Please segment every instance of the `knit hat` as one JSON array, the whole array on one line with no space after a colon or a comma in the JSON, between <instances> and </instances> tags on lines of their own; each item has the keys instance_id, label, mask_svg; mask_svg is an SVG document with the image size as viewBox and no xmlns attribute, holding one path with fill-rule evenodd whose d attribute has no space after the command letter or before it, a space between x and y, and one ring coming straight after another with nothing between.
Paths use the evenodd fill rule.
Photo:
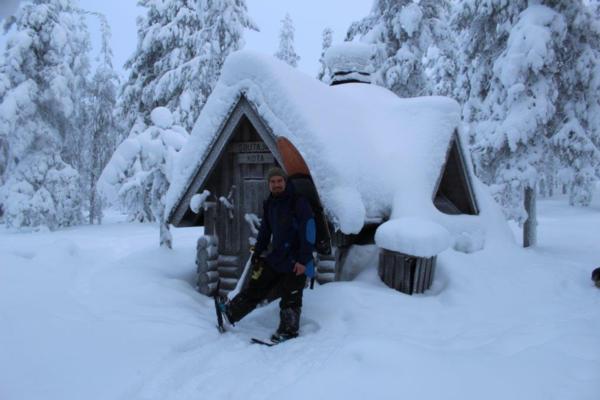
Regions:
<instances>
[{"instance_id":1,"label":"knit hat","mask_svg":"<svg viewBox=\"0 0 600 400\"><path fill-rule=\"evenodd\" d=\"M272 167L268 170L266 178L268 182L272 177L276 176L280 176L287 180L287 174L279 167L275 167Z\"/></svg>"}]
</instances>

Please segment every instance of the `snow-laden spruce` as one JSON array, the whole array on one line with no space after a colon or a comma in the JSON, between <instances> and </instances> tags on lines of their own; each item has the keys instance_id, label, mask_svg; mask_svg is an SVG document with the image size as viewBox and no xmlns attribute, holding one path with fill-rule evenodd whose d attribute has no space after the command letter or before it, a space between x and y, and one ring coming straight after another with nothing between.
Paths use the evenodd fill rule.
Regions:
<instances>
[{"instance_id":1,"label":"snow-laden spruce","mask_svg":"<svg viewBox=\"0 0 600 400\"><path fill-rule=\"evenodd\" d=\"M295 28L291 16L287 13L281 22L281 26L279 34L279 47L275 54L276 57L294 67L297 67L300 56L296 52L294 46L294 40Z\"/></svg>"},{"instance_id":2,"label":"snow-laden spruce","mask_svg":"<svg viewBox=\"0 0 600 400\"><path fill-rule=\"evenodd\" d=\"M332 45L333 39L333 30L327 26L322 32L322 49L321 54L319 60L319 71L316 78L328 84L331 79L331 74L325 62L325 54Z\"/></svg>"},{"instance_id":3,"label":"snow-laden spruce","mask_svg":"<svg viewBox=\"0 0 600 400\"><path fill-rule=\"evenodd\" d=\"M428 220L430 224L417 231L435 236L435 248L420 249L425 253L440 251L442 244L453 244L452 238L441 238L445 229L454 237L471 238L480 245L498 233L506 239L506 228L502 217L478 181L473 184L480 211L478 216L452 216L441 213L434 205L432 199L452 137L460 122L460 107L454 100L442 97L402 99L390 91L375 85L353 84L329 86L296 70L275 58L256 53L243 51L232 54L226 61L221 77L195 126L190 139L177 157L171 186L166 197L167 215L176 206L207 155L225 118L243 95L275 135L289 138L300 151L310 169L322 203L329 218L342 233L357 234L368 221L391 219L379 228L395 230L393 220L414 216L414 221ZM414 243L411 237L398 245ZM439 229L430 228L434 224L441 225Z\"/></svg>"},{"instance_id":4,"label":"snow-laden spruce","mask_svg":"<svg viewBox=\"0 0 600 400\"><path fill-rule=\"evenodd\" d=\"M496 199L500 201L508 217L522 222L527 215L522 205L524 188L533 188L548 196L557 185L567 187L570 193L570 203L574 205L589 205L594 180L598 178L600 117L600 38L598 25L587 6L580 1L560 2L544 5L530 4L526 1L507 2L500 0L489 1L469 0L461 3L455 18L455 28L461 32L461 77L457 93L460 100L466 102L463 111L464 120L472 125L470 134L473 145L473 154L479 176L492 187Z\"/></svg>"},{"instance_id":5,"label":"snow-laden spruce","mask_svg":"<svg viewBox=\"0 0 600 400\"><path fill-rule=\"evenodd\" d=\"M14 21L14 30L7 40L6 47L0 63L0 155L0 207L7 226L12 227L45 225L52 229L79 223L81 219L81 197L78 171L73 168L79 149L76 143L81 136L81 119L83 113L81 99L89 69L88 53L89 47L89 35L82 15L70 0L26 3L18 12Z\"/></svg>"},{"instance_id":6,"label":"snow-laden spruce","mask_svg":"<svg viewBox=\"0 0 600 400\"><path fill-rule=\"evenodd\" d=\"M98 189L111 203L120 205L127 213L130 220L141 221L158 221L161 225L161 244L169 245L170 240L163 224L164 206L164 197L169 185L174 155L180 150L188 138L187 132L181 127L173 124L174 117L169 110L164 107L157 107L151 114L153 125L140 134L133 134L120 144L99 178Z\"/></svg>"},{"instance_id":7,"label":"snow-laden spruce","mask_svg":"<svg viewBox=\"0 0 600 400\"><path fill-rule=\"evenodd\" d=\"M358 38L364 42L376 45L378 50L375 68L377 72L374 77L374 82L391 90L402 97L409 97L436 94L437 95L451 95L454 85L456 66L456 45L447 21L451 4L446 0L423 0L419 1L407 0L375 0L370 14L361 20L352 24L347 33L347 40Z\"/></svg>"},{"instance_id":8,"label":"snow-laden spruce","mask_svg":"<svg viewBox=\"0 0 600 400\"><path fill-rule=\"evenodd\" d=\"M245 0L224 0L215 2L207 0L143 0L139 3L148 9L146 15L138 19L138 40L137 49L127 62L126 67L130 72L128 80L124 86L120 102L121 112L127 122L127 132L141 132L150 122L150 113L155 107L164 106L171 110L177 123L190 130L216 81L225 58L231 52L239 49L244 46L243 35L244 29L257 29L255 23L248 17Z\"/></svg>"},{"instance_id":9,"label":"snow-laden spruce","mask_svg":"<svg viewBox=\"0 0 600 400\"><path fill-rule=\"evenodd\" d=\"M112 60L113 54L110 46L111 30L106 17L102 14L94 12L84 12L100 20L101 36L100 52L93 76L87 81L85 94L80 100L84 106L83 113L81 135L77 141L77 156L74 161L74 165L80 173L81 193L89 224L102 223L103 211L102 199L97 194L96 186L99 177L115 149L117 137L120 131L120 124L115 117L118 77L113 67Z\"/></svg>"}]
</instances>

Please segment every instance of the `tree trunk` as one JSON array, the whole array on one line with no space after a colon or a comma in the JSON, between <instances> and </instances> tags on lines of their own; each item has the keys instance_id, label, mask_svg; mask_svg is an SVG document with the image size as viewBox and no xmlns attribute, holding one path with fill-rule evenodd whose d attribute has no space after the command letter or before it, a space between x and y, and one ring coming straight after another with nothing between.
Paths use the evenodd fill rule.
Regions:
<instances>
[{"instance_id":1,"label":"tree trunk","mask_svg":"<svg viewBox=\"0 0 600 400\"><path fill-rule=\"evenodd\" d=\"M89 215L89 224L93 226L95 216L96 208L96 197L95 188L94 175L92 172L90 179L90 194Z\"/></svg>"},{"instance_id":2,"label":"tree trunk","mask_svg":"<svg viewBox=\"0 0 600 400\"><path fill-rule=\"evenodd\" d=\"M526 187L525 191L524 202L525 209L528 216L524 224L523 231L523 247L527 248L535 245L537 241L537 230L536 191L535 187Z\"/></svg>"},{"instance_id":3,"label":"tree trunk","mask_svg":"<svg viewBox=\"0 0 600 400\"><path fill-rule=\"evenodd\" d=\"M171 249L172 247L172 236L170 232L168 224L161 219L160 224L160 247L163 247Z\"/></svg>"}]
</instances>

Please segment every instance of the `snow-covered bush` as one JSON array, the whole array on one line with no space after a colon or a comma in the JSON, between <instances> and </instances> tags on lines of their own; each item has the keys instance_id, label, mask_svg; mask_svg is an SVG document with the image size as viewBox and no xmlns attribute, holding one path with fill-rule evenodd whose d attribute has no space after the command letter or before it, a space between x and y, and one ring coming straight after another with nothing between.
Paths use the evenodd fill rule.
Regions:
<instances>
[{"instance_id":1,"label":"snow-covered bush","mask_svg":"<svg viewBox=\"0 0 600 400\"><path fill-rule=\"evenodd\" d=\"M46 226L51 229L69 226L81 220L81 210L79 184L79 174L70 166L62 161L59 155L49 152L39 151L25 157L12 172L10 176L0 190L0 203L3 209L3 216L8 227L28 227Z\"/></svg>"},{"instance_id":2,"label":"snow-covered bush","mask_svg":"<svg viewBox=\"0 0 600 400\"><path fill-rule=\"evenodd\" d=\"M173 116L169 110L162 106L153 110L151 117L153 125L139 134L134 134L119 145L100 177L98 184L99 191L110 201L121 206L132 221L157 221L162 222L164 210L164 196L169 186L171 170L174 156L182 147L187 140L189 134L181 127L173 124Z\"/></svg>"}]
</instances>

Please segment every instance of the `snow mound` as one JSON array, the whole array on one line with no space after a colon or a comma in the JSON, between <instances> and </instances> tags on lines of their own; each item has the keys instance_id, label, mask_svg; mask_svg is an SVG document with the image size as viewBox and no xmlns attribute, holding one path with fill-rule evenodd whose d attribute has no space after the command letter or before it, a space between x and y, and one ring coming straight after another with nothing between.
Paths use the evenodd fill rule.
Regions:
<instances>
[{"instance_id":1,"label":"snow mound","mask_svg":"<svg viewBox=\"0 0 600 400\"><path fill-rule=\"evenodd\" d=\"M203 207L204 207L206 200L211 193L207 190L205 190L200 194L195 194L192 198L190 202L190 209L196 214L198 214Z\"/></svg>"},{"instance_id":2,"label":"snow mound","mask_svg":"<svg viewBox=\"0 0 600 400\"><path fill-rule=\"evenodd\" d=\"M403 7L399 15L400 24L402 28L407 34L410 38L417 31L421 22L423 18L423 13L420 6L414 3Z\"/></svg>"},{"instance_id":3,"label":"snow mound","mask_svg":"<svg viewBox=\"0 0 600 400\"><path fill-rule=\"evenodd\" d=\"M333 73L338 71L351 72L374 72L373 69L372 59L375 52L375 46L369 44L352 42L345 42L330 47L326 52L324 56L325 62L332 72Z\"/></svg>"},{"instance_id":4,"label":"snow mound","mask_svg":"<svg viewBox=\"0 0 600 400\"><path fill-rule=\"evenodd\" d=\"M168 129L172 127L174 122L173 116L169 109L165 107L156 107L151 113L151 119L153 124L163 129Z\"/></svg>"},{"instance_id":5,"label":"snow mound","mask_svg":"<svg viewBox=\"0 0 600 400\"><path fill-rule=\"evenodd\" d=\"M419 257L431 257L436 255L447 249L450 245L452 240L449 231L445 228L437 223L416 217L407 217L388 221L379 226L376 232L375 241L378 246L385 249Z\"/></svg>"}]
</instances>

